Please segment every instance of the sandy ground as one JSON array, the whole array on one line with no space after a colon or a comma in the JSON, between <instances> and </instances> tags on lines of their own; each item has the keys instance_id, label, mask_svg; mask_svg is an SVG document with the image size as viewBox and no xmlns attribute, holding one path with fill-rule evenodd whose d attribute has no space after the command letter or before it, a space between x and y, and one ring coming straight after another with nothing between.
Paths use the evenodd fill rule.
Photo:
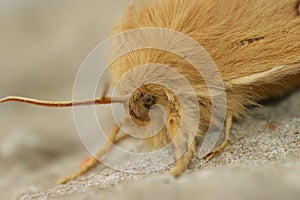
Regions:
<instances>
[{"instance_id":1,"label":"sandy ground","mask_svg":"<svg viewBox=\"0 0 300 200\"><path fill-rule=\"evenodd\" d=\"M52 109L16 104L4 104L0 106L0 199L168 199L292 199L298 199L300 194L300 94L299 90L284 98L269 102L262 107L253 109L246 119L235 122L232 131L232 144L219 156L206 163L196 154L186 173L177 180L165 174L166 169L151 173L137 174L125 173L100 165L89 173L65 185L56 186L54 182L78 168L81 160L88 154L78 138L70 109ZM114 0L110 1L64 1L57 3L31 1L27 4L8 10L1 7L0 22L1 27L0 38L0 97L11 95L22 95L50 100L62 100L71 99L74 79L79 66L90 50L107 37L113 22L119 15L127 2Z\"/></svg>"}]
</instances>

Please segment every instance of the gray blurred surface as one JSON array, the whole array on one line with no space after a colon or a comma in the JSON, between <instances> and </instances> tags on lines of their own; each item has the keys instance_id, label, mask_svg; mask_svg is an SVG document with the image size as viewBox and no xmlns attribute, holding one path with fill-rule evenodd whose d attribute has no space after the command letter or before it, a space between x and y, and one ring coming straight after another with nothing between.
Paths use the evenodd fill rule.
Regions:
<instances>
[{"instance_id":1,"label":"gray blurred surface","mask_svg":"<svg viewBox=\"0 0 300 200\"><path fill-rule=\"evenodd\" d=\"M78 139L72 117L72 109L52 109L16 104L4 104L0 106L0 199L149 199L155 197L163 199L299 199L300 191L300 92L298 91L280 101L254 109L246 120L235 122L233 129L232 145L226 148L225 152L206 164L196 154L187 173L178 179L167 176L164 171L151 174L128 174L100 166L77 180L61 186L55 186L55 181L79 167L80 160L88 154ZM71 100L74 79L79 66L85 57L98 43L107 38L114 22L126 6L127 1L116 0L106 1L102 0L80 1L76 0L44 1L31 0L25 3L8 6L1 2L0 23L0 97L11 95L19 95L49 100Z\"/></svg>"},{"instance_id":2,"label":"gray blurred surface","mask_svg":"<svg viewBox=\"0 0 300 200\"><path fill-rule=\"evenodd\" d=\"M10 95L16 95L48 100L71 100L72 96L73 84L77 71L84 59L95 46L109 36L114 22L120 15L121 11L126 7L128 1L110 0L112 1L96 0L85 1L81 0L62 0L48 1L31 0L27 1L0 1L0 98ZM53 109L11 103L0 105L0 199L6 199L15 192L31 185L46 187L51 186L60 176L70 173L68 169L58 165L59 171L46 170L47 176L37 180L43 170L53 164L57 164L73 156L76 161L73 165L77 166L84 155L88 155L78 139L73 121L71 109ZM48 182L49 177L52 181Z\"/></svg>"}]
</instances>

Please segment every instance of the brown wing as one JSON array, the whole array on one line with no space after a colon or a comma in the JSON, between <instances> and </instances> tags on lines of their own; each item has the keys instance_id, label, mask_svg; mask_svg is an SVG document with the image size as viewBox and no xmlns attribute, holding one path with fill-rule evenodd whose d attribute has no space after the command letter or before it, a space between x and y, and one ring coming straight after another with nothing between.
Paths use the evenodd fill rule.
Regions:
<instances>
[{"instance_id":1,"label":"brown wing","mask_svg":"<svg viewBox=\"0 0 300 200\"><path fill-rule=\"evenodd\" d=\"M230 80L230 81L226 82L226 85L230 87L238 86L257 85L271 84L275 84L281 80L285 80L290 78L287 77L298 77L300 74L300 61L299 63L287 65L280 66L276 66L274 67L269 70L257 73L252 74L247 76L245 76ZM300 82L300 78L299 76L299 80Z\"/></svg>"},{"instance_id":2,"label":"brown wing","mask_svg":"<svg viewBox=\"0 0 300 200\"><path fill-rule=\"evenodd\" d=\"M259 73L257 73L242 77L234 79L230 81L226 82L226 86L230 92L235 90L240 91L251 97L254 101L272 96L279 95L283 94L291 90L300 86L300 63L296 64L286 65L274 67L270 70Z\"/></svg>"}]
</instances>

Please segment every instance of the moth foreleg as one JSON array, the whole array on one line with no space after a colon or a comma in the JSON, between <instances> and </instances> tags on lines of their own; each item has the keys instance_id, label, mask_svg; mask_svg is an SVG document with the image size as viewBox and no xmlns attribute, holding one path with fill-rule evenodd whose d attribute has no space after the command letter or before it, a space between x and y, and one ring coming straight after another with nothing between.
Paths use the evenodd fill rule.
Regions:
<instances>
[{"instance_id":1,"label":"moth foreleg","mask_svg":"<svg viewBox=\"0 0 300 200\"><path fill-rule=\"evenodd\" d=\"M93 157L84 165L78 170L74 172L74 173L70 175L65 177L58 181L58 184L63 184L69 181L76 179L76 178L92 169L98 163L98 159L100 159L103 155L109 151L114 144L118 142L127 137L127 135L125 134L118 137L119 138L116 137L119 132L120 128L118 125L115 125L111 132L107 135L108 140L103 148L102 148L96 153L95 157Z\"/></svg>"},{"instance_id":2,"label":"moth foreleg","mask_svg":"<svg viewBox=\"0 0 300 200\"><path fill-rule=\"evenodd\" d=\"M187 147L187 150L184 156L184 161L186 164L186 166L189 164L196 150L196 140L194 139L192 143Z\"/></svg>"},{"instance_id":3,"label":"moth foreleg","mask_svg":"<svg viewBox=\"0 0 300 200\"><path fill-rule=\"evenodd\" d=\"M213 157L217 155L229 144L230 144L230 134L232 122L232 116L230 115L229 114L226 118L226 123L225 136L223 141L216 149L209 153L203 158L207 161L208 161L213 158Z\"/></svg>"},{"instance_id":4,"label":"moth foreleg","mask_svg":"<svg viewBox=\"0 0 300 200\"><path fill-rule=\"evenodd\" d=\"M175 119L170 119L168 123L168 131L169 135L172 140L174 150L175 160L176 158L175 166L169 170L170 174L176 177L180 176L185 170L191 159L195 151L196 146L194 140L185 150L184 144L187 142L183 141L182 142L183 138L177 135L178 129L179 120Z\"/></svg>"}]
</instances>

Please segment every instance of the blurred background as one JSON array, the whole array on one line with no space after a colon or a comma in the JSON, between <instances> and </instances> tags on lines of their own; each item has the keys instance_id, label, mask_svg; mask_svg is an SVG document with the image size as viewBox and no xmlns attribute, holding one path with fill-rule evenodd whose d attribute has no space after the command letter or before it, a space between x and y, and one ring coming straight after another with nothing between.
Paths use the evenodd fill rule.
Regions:
<instances>
[{"instance_id":1,"label":"blurred background","mask_svg":"<svg viewBox=\"0 0 300 200\"><path fill-rule=\"evenodd\" d=\"M81 0L0 0L0 98L12 95L23 96L47 100L71 100L74 79L82 61L94 47L110 35L114 23L128 4L129 0L91 0L87 1ZM35 188L27 188L30 184L35 183L35 185L44 186L53 184L59 178L70 173L70 169L61 168L60 172L45 170L49 165L55 165L55 169L60 168L59 163L68 163L72 169L79 164L81 158L87 154L78 138L73 121L71 109L58 109L44 108L14 103L0 104L0 199L7 199L22 189L35 191ZM78 157L78 163L67 162L74 157Z\"/></svg>"}]
</instances>

